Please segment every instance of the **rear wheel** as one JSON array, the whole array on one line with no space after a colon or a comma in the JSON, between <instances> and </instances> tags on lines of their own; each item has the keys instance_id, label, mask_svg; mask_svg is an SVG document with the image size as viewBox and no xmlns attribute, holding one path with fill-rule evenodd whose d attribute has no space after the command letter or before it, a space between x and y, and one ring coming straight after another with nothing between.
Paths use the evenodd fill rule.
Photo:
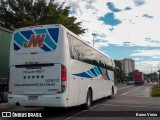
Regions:
<instances>
[{"instance_id":1,"label":"rear wheel","mask_svg":"<svg viewBox=\"0 0 160 120\"><path fill-rule=\"evenodd\" d=\"M114 94L114 88L112 86L111 95L107 97L110 99L112 99Z\"/></svg>"},{"instance_id":2,"label":"rear wheel","mask_svg":"<svg viewBox=\"0 0 160 120\"><path fill-rule=\"evenodd\" d=\"M91 107L92 101L92 95L91 90L88 90L86 100L85 109L89 109Z\"/></svg>"}]
</instances>

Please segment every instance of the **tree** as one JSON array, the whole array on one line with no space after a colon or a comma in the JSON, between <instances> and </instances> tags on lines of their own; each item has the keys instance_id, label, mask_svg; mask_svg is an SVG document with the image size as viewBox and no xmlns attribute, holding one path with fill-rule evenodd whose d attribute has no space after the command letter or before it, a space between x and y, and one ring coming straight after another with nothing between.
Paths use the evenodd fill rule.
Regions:
<instances>
[{"instance_id":1,"label":"tree","mask_svg":"<svg viewBox=\"0 0 160 120\"><path fill-rule=\"evenodd\" d=\"M127 77L126 76L127 81L133 81L133 72L130 72Z\"/></svg>"},{"instance_id":2,"label":"tree","mask_svg":"<svg viewBox=\"0 0 160 120\"><path fill-rule=\"evenodd\" d=\"M0 0L0 26L13 30L19 28L29 26L39 25L50 24L62 24L70 30L75 33L79 35L85 33L85 28L84 30L81 26L81 22L76 22L77 18L73 16L69 16L70 8L71 7L64 7L64 3L63 3L60 5L54 2L54 0L49 0L51 1L47 4L46 0Z\"/></svg>"},{"instance_id":3,"label":"tree","mask_svg":"<svg viewBox=\"0 0 160 120\"><path fill-rule=\"evenodd\" d=\"M117 77L118 82L123 82L123 74L122 65L120 61L118 60L114 60L115 64L115 66L119 68L119 72L118 79Z\"/></svg>"}]
</instances>

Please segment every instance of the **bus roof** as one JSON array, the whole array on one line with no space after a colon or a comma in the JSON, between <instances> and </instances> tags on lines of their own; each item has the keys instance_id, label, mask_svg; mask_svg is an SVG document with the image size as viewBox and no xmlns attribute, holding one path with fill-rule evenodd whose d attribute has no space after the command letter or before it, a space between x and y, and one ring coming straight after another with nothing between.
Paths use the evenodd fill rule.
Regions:
<instances>
[{"instance_id":1,"label":"bus roof","mask_svg":"<svg viewBox=\"0 0 160 120\"><path fill-rule=\"evenodd\" d=\"M76 36L78 39L79 37L79 40L83 42L94 49L102 54L107 57L111 59L112 59L112 58L108 56L108 55L94 47L90 44L89 45L88 41L84 40L79 36L72 32L64 26L61 24L49 24L45 25L42 25L30 26L16 29L15 31L24 30L30 28L43 27L52 27L50 26L58 27L62 27L68 30L68 32L69 30L72 35L73 33L75 37Z\"/></svg>"}]
</instances>

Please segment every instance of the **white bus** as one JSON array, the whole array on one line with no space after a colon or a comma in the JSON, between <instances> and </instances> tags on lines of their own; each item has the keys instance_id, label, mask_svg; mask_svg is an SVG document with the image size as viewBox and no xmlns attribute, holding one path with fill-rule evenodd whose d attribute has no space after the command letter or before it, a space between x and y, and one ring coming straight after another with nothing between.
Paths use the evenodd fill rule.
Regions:
<instances>
[{"instance_id":1,"label":"white bus","mask_svg":"<svg viewBox=\"0 0 160 120\"><path fill-rule=\"evenodd\" d=\"M39 26L35 26L22 28L18 29L13 33L11 45L10 50L10 63L9 92L8 101L10 105L25 106L32 106L55 107L68 107L80 105L84 103L87 109L91 106L91 102L98 99L115 94L117 91L115 84L115 78L114 71L115 65L113 60L108 56L104 54L98 50L94 48L87 42L86 42L63 26L61 25L43 25Z\"/></svg>"}]
</instances>

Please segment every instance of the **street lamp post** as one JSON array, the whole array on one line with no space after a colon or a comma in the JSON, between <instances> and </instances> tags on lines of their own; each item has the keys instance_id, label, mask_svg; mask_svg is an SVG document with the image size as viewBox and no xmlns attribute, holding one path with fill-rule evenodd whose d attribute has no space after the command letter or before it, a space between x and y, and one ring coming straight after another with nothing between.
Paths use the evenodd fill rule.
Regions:
<instances>
[{"instance_id":1,"label":"street lamp post","mask_svg":"<svg viewBox=\"0 0 160 120\"><path fill-rule=\"evenodd\" d=\"M158 64L158 71L159 75L158 79L160 79L160 69Z\"/></svg>"},{"instance_id":2,"label":"street lamp post","mask_svg":"<svg viewBox=\"0 0 160 120\"><path fill-rule=\"evenodd\" d=\"M94 46L94 38L96 35L96 33L92 33L93 39L93 48Z\"/></svg>"}]
</instances>

